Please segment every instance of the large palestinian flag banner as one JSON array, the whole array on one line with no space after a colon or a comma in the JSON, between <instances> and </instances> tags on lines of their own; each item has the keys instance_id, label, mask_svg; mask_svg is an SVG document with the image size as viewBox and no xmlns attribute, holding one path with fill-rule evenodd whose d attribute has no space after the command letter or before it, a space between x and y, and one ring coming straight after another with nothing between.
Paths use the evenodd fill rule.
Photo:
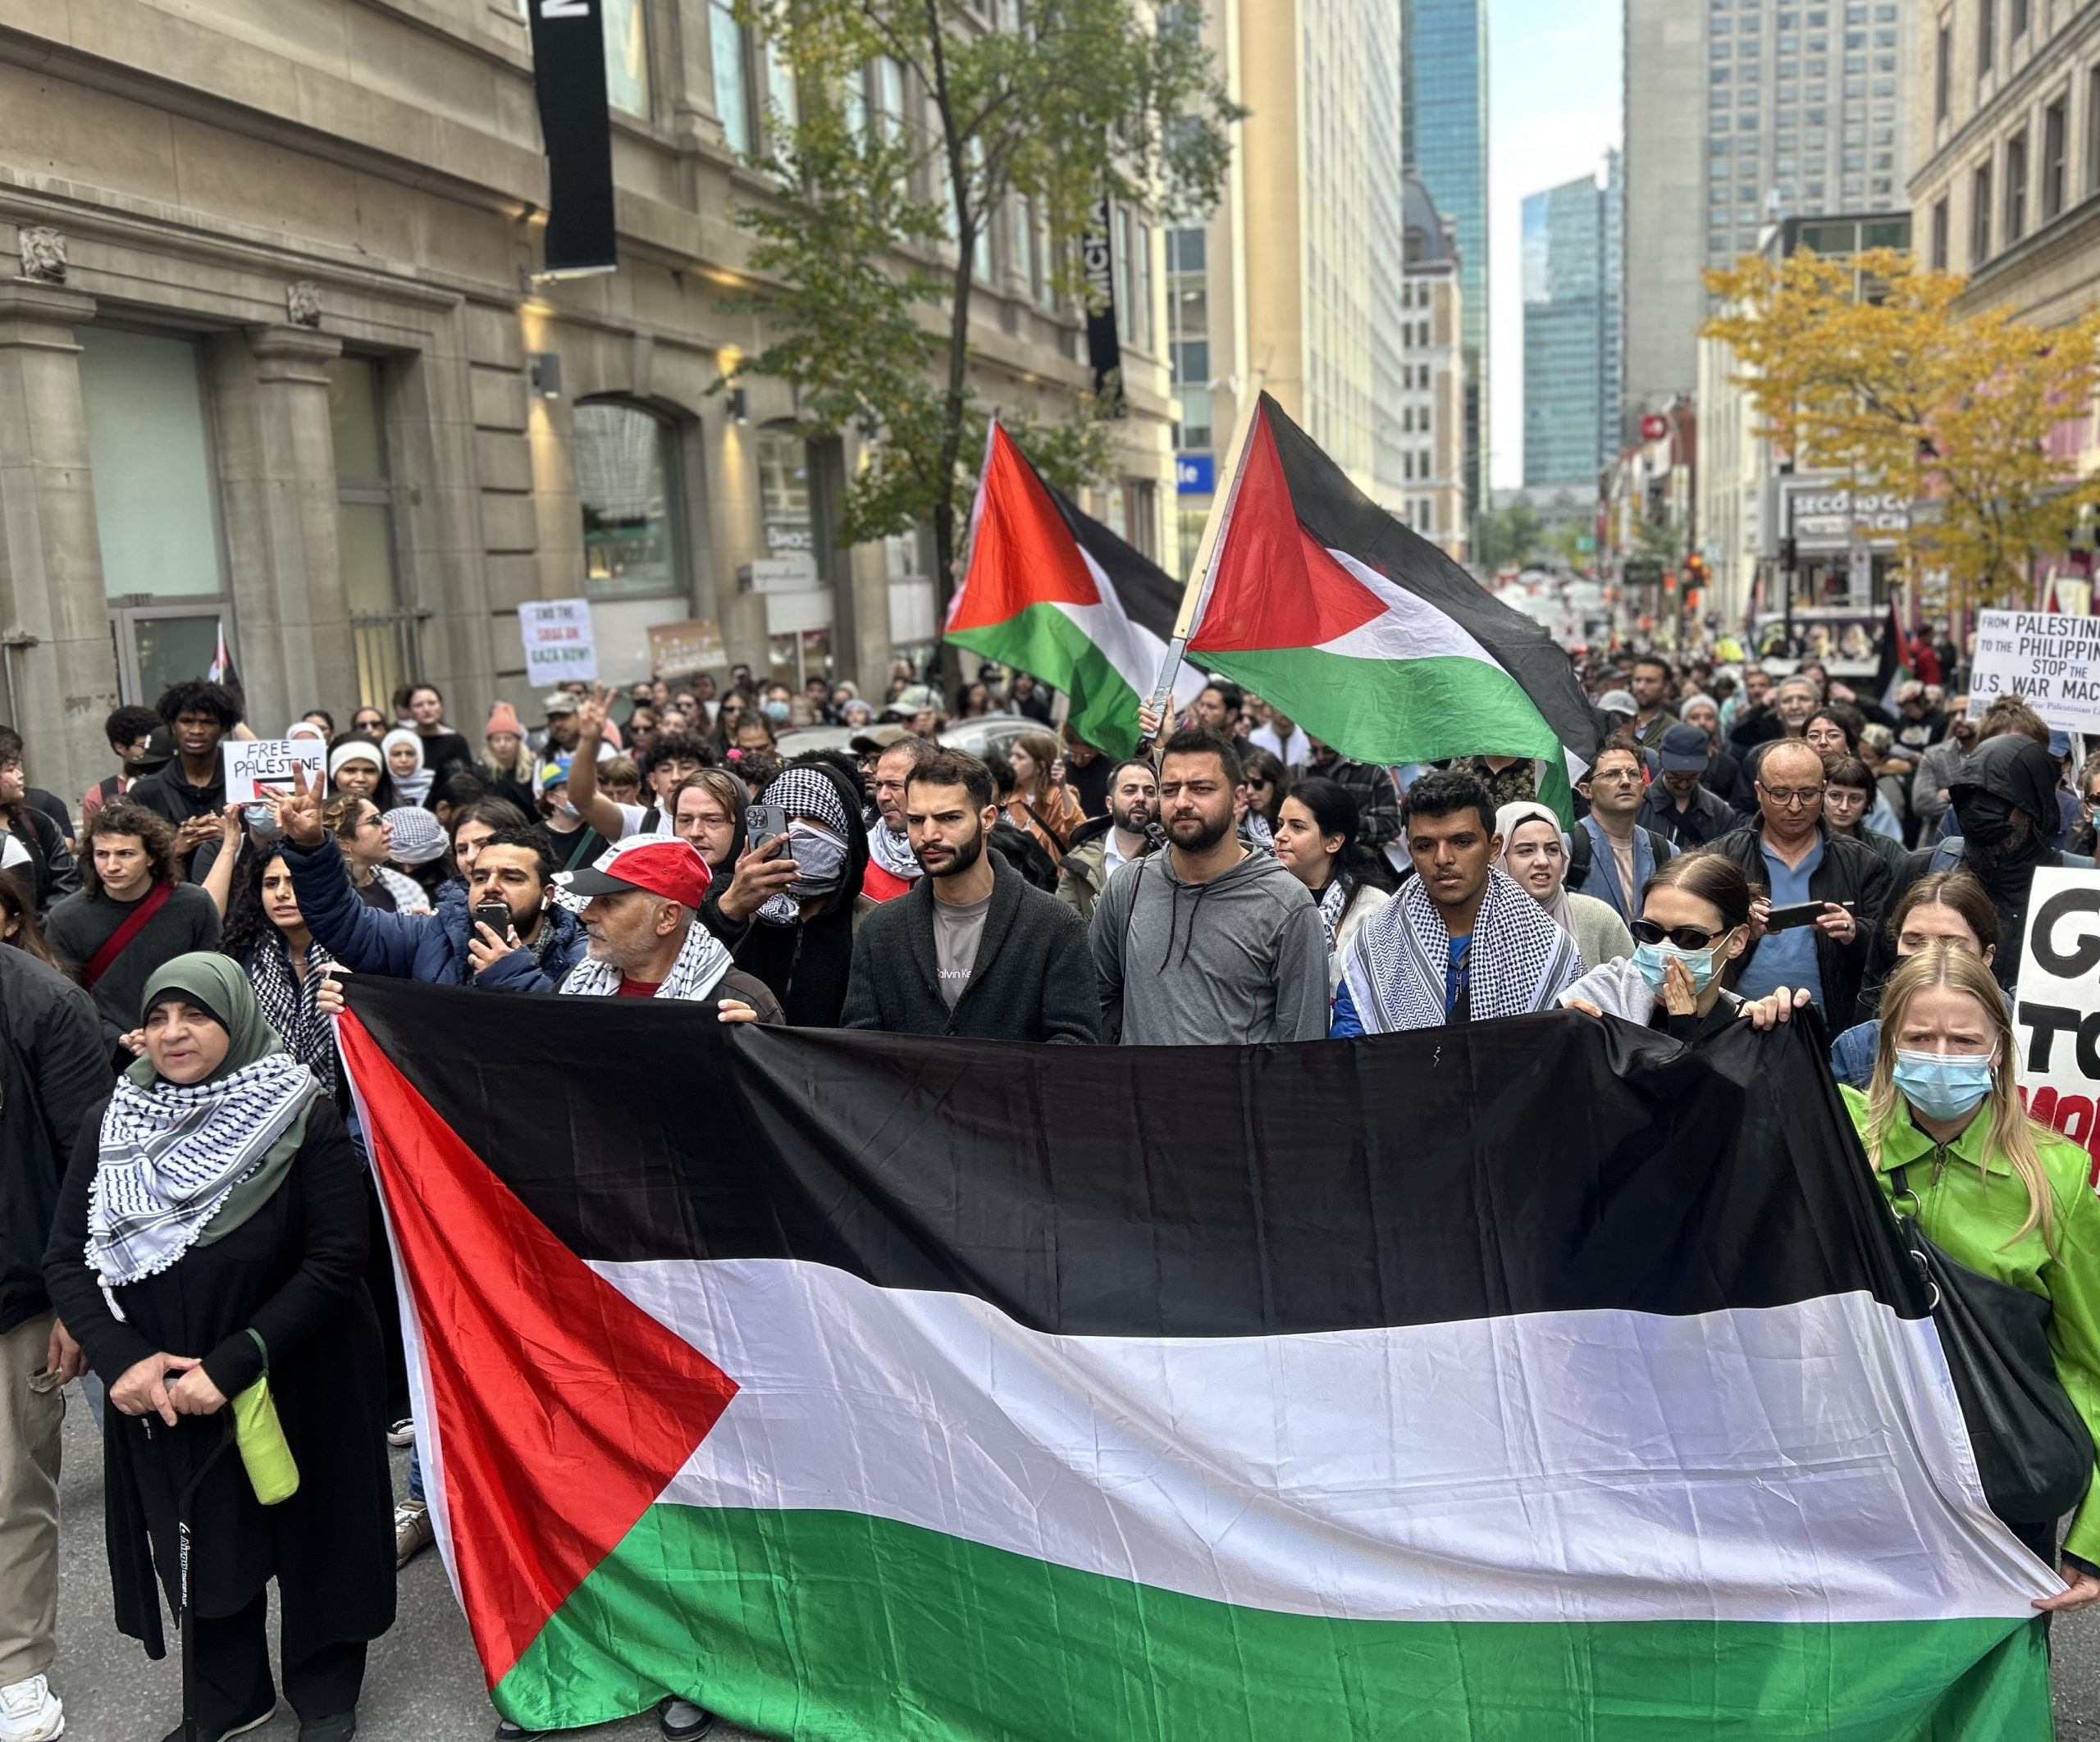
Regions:
<instances>
[{"instance_id":1,"label":"large palestinian flag banner","mask_svg":"<svg viewBox=\"0 0 2100 1742\"><path fill-rule=\"evenodd\" d=\"M1423 763L1478 753L1541 759L1548 765L1540 796L1573 821L1569 782L1595 755L1596 723L1567 657L1541 625L1497 600L1447 555L1369 499L1264 393L1239 456L1189 648L1192 658L1250 690L1349 758L1376 764Z\"/></svg>"},{"instance_id":2,"label":"large palestinian flag banner","mask_svg":"<svg viewBox=\"0 0 2100 1742\"><path fill-rule=\"evenodd\" d=\"M1263 1736L1556 1742L2048 1737L2045 1640L2030 1602L2061 1586L1985 1509L1948 1367L1806 1022L1765 1037L1740 1027L1695 1054L1651 1032L1564 1014L1358 1042L1239 1049L1070 1049L720 1025L707 1007L546 1001L356 977L340 1028L395 1243L437 1538L501 1712L528 1726L583 1726L686 1695L769 1737L996 1742L1203 1742Z\"/></svg>"},{"instance_id":3,"label":"large palestinian flag banner","mask_svg":"<svg viewBox=\"0 0 2100 1742\"><path fill-rule=\"evenodd\" d=\"M1157 683L1183 591L1165 572L1045 481L1002 427L994 423L972 515L969 560L963 585L952 600L943 638L1034 677L1070 696L1069 724L1083 741L1118 759L1134 754L1139 742L1138 705ZM1191 667L1179 678L1176 700L1193 703L1205 680Z\"/></svg>"}]
</instances>

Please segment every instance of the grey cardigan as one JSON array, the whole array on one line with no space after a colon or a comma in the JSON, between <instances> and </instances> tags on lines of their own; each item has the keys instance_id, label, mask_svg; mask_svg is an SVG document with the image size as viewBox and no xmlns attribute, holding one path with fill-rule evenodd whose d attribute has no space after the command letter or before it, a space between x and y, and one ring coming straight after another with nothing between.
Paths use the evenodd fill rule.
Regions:
<instances>
[{"instance_id":1,"label":"grey cardigan","mask_svg":"<svg viewBox=\"0 0 2100 1742\"><path fill-rule=\"evenodd\" d=\"M1031 885L999 855L993 853L993 889L970 978L952 1010L940 992L934 931L934 878L920 878L905 893L868 913L854 937L851 976L839 1026L897 1033L1033 1042L1096 1043L1100 1040L1101 999L1086 928L1071 906Z\"/></svg>"}]
</instances>

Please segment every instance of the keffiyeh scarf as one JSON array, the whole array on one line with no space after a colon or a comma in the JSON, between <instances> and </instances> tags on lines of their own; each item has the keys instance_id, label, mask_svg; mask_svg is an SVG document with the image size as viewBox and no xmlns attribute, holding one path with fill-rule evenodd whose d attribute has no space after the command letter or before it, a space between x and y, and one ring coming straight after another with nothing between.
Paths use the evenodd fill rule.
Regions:
<instances>
[{"instance_id":1,"label":"keffiyeh scarf","mask_svg":"<svg viewBox=\"0 0 2100 1742\"><path fill-rule=\"evenodd\" d=\"M842 860L850 856L851 827L836 784L824 773L810 766L788 766L766 787L761 802L780 806L790 819L791 837L788 848L789 857L797 857L792 836L796 819L810 819L829 831L840 846ZM838 878L820 882L800 875L788 887L769 898L753 916L759 923L780 928L800 923L801 901L829 894L839 886ZM886 832L879 827L873 833Z\"/></svg>"},{"instance_id":2,"label":"keffiyeh scarf","mask_svg":"<svg viewBox=\"0 0 2100 1742\"><path fill-rule=\"evenodd\" d=\"M912 882L923 876L923 869L911 850L908 832L893 832L879 815L867 826L870 857L885 871L900 881Z\"/></svg>"},{"instance_id":3,"label":"keffiyeh scarf","mask_svg":"<svg viewBox=\"0 0 2100 1742\"><path fill-rule=\"evenodd\" d=\"M1445 989L1449 941L1442 918L1418 878L1358 932L1344 964L1344 978L1365 1033L1386 1033L1445 1025ZM1469 956L1469 1020L1478 1022L1549 1010L1559 992L1584 972L1577 946L1521 887L1500 871L1492 870L1475 922Z\"/></svg>"},{"instance_id":4,"label":"keffiyeh scarf","mask_svg":"<svg viewBox=\"0 0 2100 1742\"><path fill-rule=\"evenodd\" d=\"M684 942L667 976L654 996L660 1000L701 1001L710 996L732 962L728 951L696 920L691 924ZM563 996L611 996L618 993L623 976L620 969L613 964L587 955L571 969L559 988Z\"/></svg>"},{"instance_id":5,"label":"keffiyeh scarf","mask_svg":"<svg viewBox=\"0 0 2100 1742\"><path fill-rule=\"evenodd\" d=\"M1332 957L1337 947L1338 929L1349 904L1352 889L1342 877L1332 877L1317 897L1317 905L1326 936L1329 956Z\"/></svg>"},{"instance_id":6,"label":"keffiyeh scarf","mask_svg":"<svg viewBox=\"0 0 2100 1742\"><path fill-rule=\"evenodd\" d=\"M432 911L428 896L421 886L412 878L389 866L382 865L374 868L374 877L390 893L395 903L395 911L399 914L413 917L428 915Z\"/></svg>"},{"instance_id":7,"label":"keffiyeh scarf","mask_svg":"<svg viewBox=\"0 0 2100 1742\"><path fill-rule=\"evenodd\" d=\"M255 1169L322 1089L312 1070L285 1052L277 1051L220 1078L186 1087L158 1080L146 1088L120 1077L101 1124L98 1164L91 1189L86 1259L107 1290L170 1269L194 1245L244 1179Z\"/></svg>"},{"instance_id":8,"label":"keffiyeh scarf","mask_svg":"<svg viewBox=\"0 0 2100 1742\"><path fill-rule=\"evenodd\" d=\"M333 1071L336 1044L331 1025L318 1011L317 1001L324 971L333 960L318 943L309 943L305 953L306 974L303 983L294 975L286 942L280 937L267 937L257 943L248 965L249 979L265 1020L279 1033L291 1056L322 1078Z\"/></svg>"}]
</instances>

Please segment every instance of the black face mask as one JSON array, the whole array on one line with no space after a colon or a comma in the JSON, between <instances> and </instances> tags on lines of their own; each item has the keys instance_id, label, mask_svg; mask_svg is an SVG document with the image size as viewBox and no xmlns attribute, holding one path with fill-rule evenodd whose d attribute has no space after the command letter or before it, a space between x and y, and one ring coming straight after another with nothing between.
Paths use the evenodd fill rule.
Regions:
<instances>
[{"instance_id":1,"label":"black face mask","mask_svg":"<svg viewBox=\"0 0 2100 1742\"><path fill-rule=\"evenodd\" d=\"M2003 799L1988 793L1967 794L1955 810L1969 854L1979 864L1991 865L2016 859L2032 842L2034 832L2025 813Z\"/></svg>"}]
</instances>

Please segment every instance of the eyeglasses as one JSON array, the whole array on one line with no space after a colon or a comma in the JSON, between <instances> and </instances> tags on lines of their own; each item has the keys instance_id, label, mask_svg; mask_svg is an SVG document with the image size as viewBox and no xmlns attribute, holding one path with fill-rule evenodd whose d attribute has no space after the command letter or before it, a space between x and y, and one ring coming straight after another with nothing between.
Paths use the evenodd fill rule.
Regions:
<instances>
[{"instance_id":1,"label":"eyeglasses","mask_svg":"<svg viewBox=\"0 0 2100 1742\"><path fill-rule=\"evenodd\" d=\"M1775 805L1789 809L1811 805L1823 796L1824 790L1822 787L1790 789L1766 787L1761 782L1757 783L1760 791Z\"/></svg>"},{"instance_id":2,"label":"eyeglasses","mask_svg":"<svg viewBox=\"0 0 2100 1742\"><path fill-rule=\"evenodd\" d=\"M1719 933L1696 926L1664 927L1644 917L1630 922L1628 929L1637 942L1654 946L1666 941L1687 951L1705 951L1719 937L1726 937L1726 931Z\"/></svg>"},{"instance_id":3,"label":"eyeglasses","mask_svg":"<svg viewBox=\"0 0 2100 1742\"><path fill-rule=\"evenodd\" d=\"M1274 783L1269 778L1253 777L1249 778L1247 783L1250 788L1267 788Z\"/></svg>"},{"instance_id":4,"label":"eyeglasses","mask_svg":"<svg viewBox=\"0 0 2100 1742\"><path fill-rule=\"evenodd\" d=\"M1627 768L1594 772L1589 777L1591 782L1603 782L1617 783L1624 782L1637 782L1641 778L1638 768Z\"/></svg>"}]
</instances>

